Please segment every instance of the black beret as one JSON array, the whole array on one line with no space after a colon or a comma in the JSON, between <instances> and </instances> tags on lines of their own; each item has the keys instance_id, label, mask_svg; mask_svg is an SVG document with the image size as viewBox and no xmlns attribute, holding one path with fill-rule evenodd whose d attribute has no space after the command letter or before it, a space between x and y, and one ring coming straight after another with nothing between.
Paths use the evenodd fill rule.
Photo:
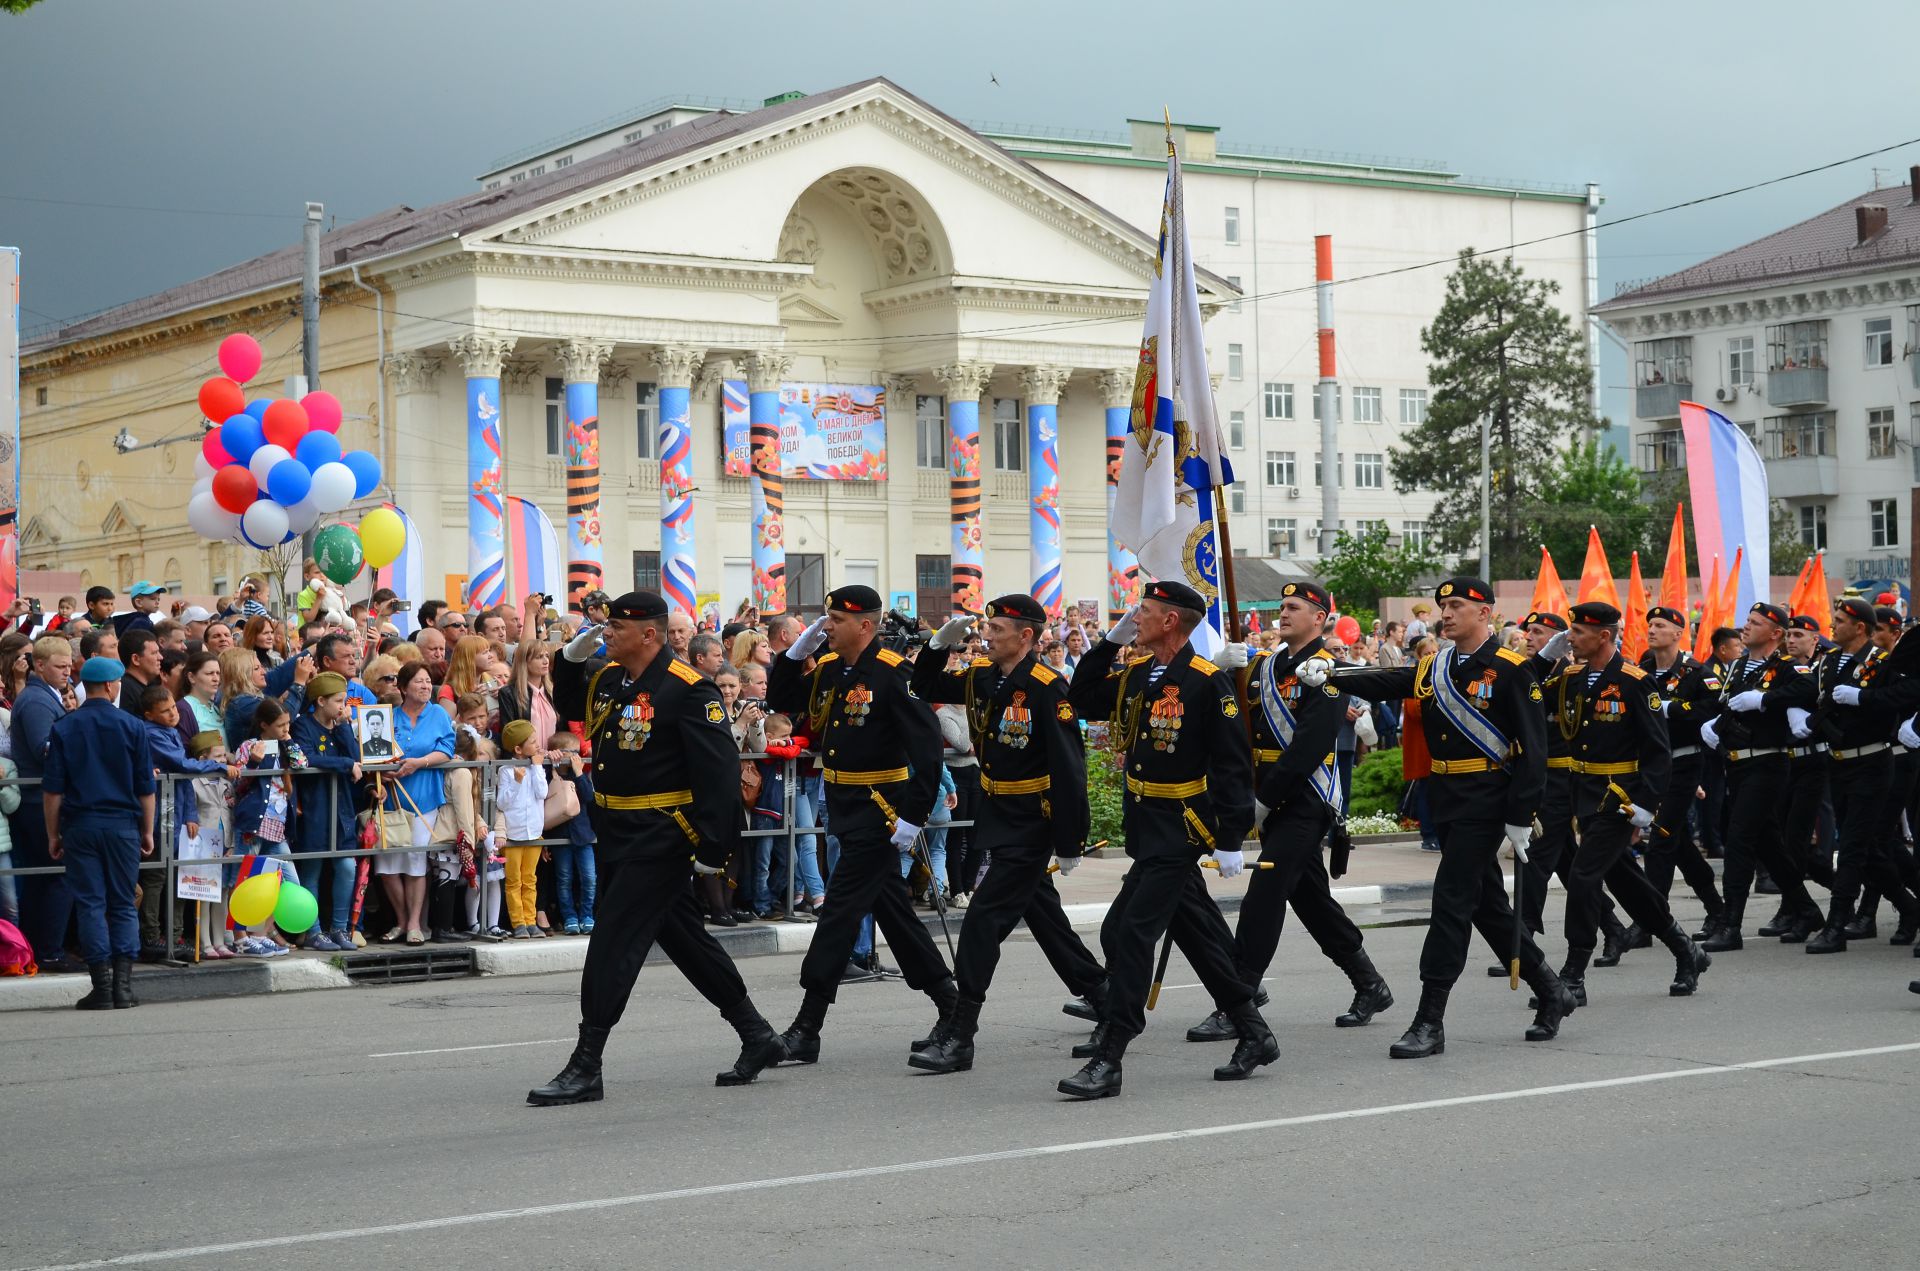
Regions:
<instances>
[{"instance_id":1,"label":"black beret","mask_svg":"<svg viewBox=\"0 0 1920 1271\"><path fill-rule=\"evenodd\" d=\"M1544 626L1556 632L1568 630L1568 623L1559 613L1534 611L1527 614L1520 625L1524 628L1530 628L1536 625Z\"/></svg>"},{"instance_id":2,"label":"black beret","mask_svg":"<svg viewBox=\"0 0 1920 1271\"><path fill-rule=\"evenodd\" d=\"M1897 609L1891 606L1877 606L1875 611L1877 619L1881 625L1899 626L1902 620Z\"/></svg>"},{"instance_id":3,"label":"black beret","mask_svg":"<svg viewBox=\"0 0 1920 1271\"><path fill-rule=\"evenodd\" d=\"M665 617L668 612L667 601L656 592L637 590L624 594L609 604L608 611L609 619L648 619Z\"/></svg>"},{"instance_id":4,"label":"black beret","mask_svg":"<svg viewBox=\"0 0 1920 1271\"><path fill-rule=\"evenodd\" d=\"M1447 579L1435 591L1436 600L1444 600L1458 596L1476 603L1494 604L1492 588L1488 582L1475 577L1462 575Z\"/></svg>"},{"instance_id":5,"label":"black beret","mask_svg":"<svg viewBox=\"0 0 1920 1271\"><path fill-rule=\"evenodd\" d=\"M1647 616L1648 622L1657 619L1664 620L1684 629L1688 626L1686 618L1680 611L1670 607L1662 606L1656 606L1648 611Z\"/></svg>"},{"instance_id":6,"label":"black beret","mask_svg":"<svg viewBox=\"0 0 1920 1271\"><path fill-rule=\"evenodd\" d=\"M1793 615L1789 620L1788 624L1790 628L1818 633L1819 629L1818 621L1810 615Z\"/></svg>"},{"instance_id":7,"label":"black beret","mask_svg":"<svg viewBox=\"0 0 1920 1271\"><path fill-rule=\"evenodd\" d=\"M1875 607L1861 597L1843 598L1836 603L1836 608L1846 613L1856 621L1870 625L1879 621Z\"/></svg>"},{"instance_id":8,"label":"black beret","mask_svg":"<svg viewBox=\"0 0 1920 1271\"><path fill-rule=\"evenodd\" d=\"M1155 600L1165 604L1203 614L1209 606L1198 591L1184 583L1170 580L1157 580L1142 584L1142 598Z\"/></svg>"},{"instance_id":9,"label":"black beret","mask_svg":"<svg viewBox=\"0 0 1920 1271\"><path fill-rule=\"evenodd\" d=\"M827 607L830 611L837 611L853 615L878 615L882 609L882 602L879 595L873 588L862 585L847 585L828 592Z\"/></svg>"},{"instance_id":10,"label":"black beret","mask_svg":"<svg viewBox=\"0 0 1920 1271\"><path fill-rule=\"evenodd\" d=\"M1789 617L1787 612L1782 606L1761 600L1750 607L1749 614L1760 616L1783 628L1788 625Z\"/></svg>"},{"instance_id":11,"label":"black beret","mask_svg":"<svg viewBox=\"0 0 1920 1271\"><path fill-rule=\"evenodd\" d=\"M1044 609L1032 596L1022 593L1013 593L991 600L986 607L987 618L1004 617L1029 622L1044 624L1048 620Z\"/></svg>"},{"instance_id":12,"label":"black beret","mask_svg":"<svg viewBox=\"0 0 1920 1271\"><path fill-rule=\"evenodd\" d=\"M1315 606L1325 612L1330 612L1332 608L1332 597L1324 587L1311 581L1288 582L1282 589L1282 598L1297 597Z\"/></svg>"},{"instance_id":13,"label":"black beret","mask_svg":"<svg viewBox=\"0 0 1920 1271\"><path fill-rule=\"evenodd\" d=\"M1618 625L1621 620L1621 613L1619 609L1602 601L1589 601L1576 604L1570 609L1571 621L1577 624L1611 628Z\"/></svg>"}]
</instances>

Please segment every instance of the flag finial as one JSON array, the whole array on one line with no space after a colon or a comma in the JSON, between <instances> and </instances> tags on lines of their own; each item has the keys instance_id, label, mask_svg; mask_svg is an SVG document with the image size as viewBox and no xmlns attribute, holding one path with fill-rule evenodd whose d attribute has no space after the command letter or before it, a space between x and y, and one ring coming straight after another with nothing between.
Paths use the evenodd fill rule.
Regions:
<instances>
[{"instance_id":1,"label":"flag finial","mask_svg":"<svg viewBox=\"0 0 1920 1271\"><path fill-rule=\"evenodd\" d=\"M1167 150L1169 156L1175 155L1176 150L1171 129L1170 109L1163 103L1163 113Z\"/></svg>"}]
</instances>

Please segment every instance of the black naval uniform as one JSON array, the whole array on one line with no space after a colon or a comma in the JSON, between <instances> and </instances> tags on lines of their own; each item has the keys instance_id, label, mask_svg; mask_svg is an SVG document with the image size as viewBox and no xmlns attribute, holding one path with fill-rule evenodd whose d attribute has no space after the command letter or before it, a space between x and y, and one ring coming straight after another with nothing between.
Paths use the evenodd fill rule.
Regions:
<instances>
[{"instance_id":1,"label":"black naval uniform","mask_svg":"<svg viewBox=\"0 0 1920 1271\"><path fill-rule=\"evenodd\" d=\"M738 750L717 688L664 646L637 676L610 662L595 671L562 655L554 660L555 706L560 718L584 721L591 748L594 798L589 814L595 830L599 884L595 928L590 938L581 983L580 1044L566 1070L549 1085L530 1092L528 1101L542 1105L591 1101L601 1097L600 1054L609 1031L620 1020L648 951L656 942L693 985L739 1031L744 1049L735 1069L718 1075L719 1085L745 1084L781 1054L779 1040L754 1007L733 961L705 926L689 885L696 861L709 868L724 867L730 810L738 801ZM635 605L633 593L613 603L611 617L665 617L665 603Z\"/></svg>"},{"instance_id":2,"label":"black naval uniform","mask_svg":"<svg viewBox=\"0 0 1920 1271\"><path fill-rule=\"evenodd\" d=\"M1070 703L1083 718L1107 717L1124 770L1123 823L1131 866L1102 926L1101 940L1110 976L1108 999L1086 1069L1060 1084L1061 1092L1086 1099L1120 1092L1120 1061L1129 1042L1145 1028L1144 1007L1153 978L1156 944L1168 933L1179 943L1217 1005L1233 1018L1242 1040L1232 1061L1214 1071L1218 1080L1238 1079L1278 1057L1278 1047L1232 962L1230 933L1202 879L1198 861L1212 852L1238 851L1253 821L1252 758L1233 677L1186 645L1164 665L1144 654L1116 667L1120 645L1104 639L1082 658L1069 689ZM1199 611L1198 594L1177 583L1149 583L1147 597Z\"/></svg>"},{"instance_id":3,"label":"black naval uniform","mask_svg":"<svg viewBox=\"0 0 1920 1271\"><path fill-rule=\"evenodd\" d=\"M1538 815L1539 831L1532 839L1526 863L1515 861L1515 869L1526 869L1522 917L1530 934L1544 935L1544 903L1550 880L1557 875L1572 895L1571 865L1575 847L1575 815L1572 767L1572 735L1577 721L1558 719L1555 702L1550 696L1542 703L1547 722L1547 771ZM1585 902L1595 907L1593 918L1607 938L1607 951L1596 965L1615 966L1627 949L1628 936L1605 889L1590 893ZM1536 653L1528 659L1527 667L1537 681L1544 683L1567 667L1567 659L1549 659ZM1504 977L1509 973L1505 962L1488 968L1489 976Z\"/></svg>"},{"instance_id":4,"label":"black naval uniform","mask_svg":"<svg viewBox=\"0 0 1920 1271\"><path fill-rule=\"evenodd\" d=\"M991 865L969 904L955 954L954 975L960 999L950 1026L939 1030L909 1061L913 1067L941 1073L970 1068L978 1016L1007 936L1024 918L1052 962L1069 967L1068 988L1097 1002L1105 999L1105 972L1068 925L1047 871L1050 857L1077 858L1084 848L1088 825L1085 755L1078 720L1067 698L1065 680L1030 653L1004 676L989 657L975 658L957 672L945 671L946 651L929 649L920 655L911 678L915 693L926 701L963 704L979 761L981 797L976 804L975 840L991 857Z\"/></svg>"},{"instance_id":5,"label":"black naval uniform","mask_svg":"<svg viewBox=\"0 0 1920 1271\"><path fill-rule=\"evenodd\" d=\"M865 918L870 912L898 962L907 985L934 998L943 1019L951 1012L956 993L949 970L913 907L899 864L900 850L891 841L898 821L924 827L937 795L943 747L933 709L912 694L904 658L873 640L851 661L831 652L821 655L810 670L788 652L774 658L766 696L770 709L806 719L824 770L827 821L842 850L802 969L803 1004L784 1038L791 1059L809 1064L818 1060L820 1028L836 994ZM850 605L846 612L878 615L879 599L869 588L841 588L829 597L830 607ZM858 593L850 603L842 594Z\"/></svg>"},{"instance_id":6,"label":"black naval uniform","mask_svg":"<svg viewBox=\"0 0 1920 1271\"><path fill-rule=\"evenodd\" d=\"M1704 803L1694 796L1703 783L1703 760L1710 752L1700 743L1699 726L1719 712L1721 682L1714 666L1698 662L1683 649L1668 668L1659 669L1650 651L1639 662L1660 697L1669 740L1671 764L1665 790L1661 792L1655 822L1643 844L1642 863L1647 879L1663 897L1669 896L1676 869L1706 909L1707 930L1717 926L1725 910L1714 871L1698 847L1690 826L1695 805Z\"/></svg>"},{"instance_id":7,"label":"black naval uniform","mask_svg":"<svg viewBox=\"0 0 1920 1271\"><path fill-rule=\"evenodd\" d=\"M1784 857L1803 892L1808 880L1830 888L1833 880L1832 842L1816 842L1824 814L1829 806L1828 778L1831 765L1826 740L1812 729L1810 720L1801 732L1790 727L1788 792L1782 834ZM1763 936L1777 936L1787 943L1801 943L1823 926L1823 913L1816 903L1796 910L1783 898L1782 906L1772 921L1758 932ZM1816 700L1824 696L1822 682L1825 655L1819 655L1806 665L1813 682ZM1798 616L1792 619L1795 626L1804 622L1808 630L1818 630L1811 619Z\"/></svg>"}]
</instances>

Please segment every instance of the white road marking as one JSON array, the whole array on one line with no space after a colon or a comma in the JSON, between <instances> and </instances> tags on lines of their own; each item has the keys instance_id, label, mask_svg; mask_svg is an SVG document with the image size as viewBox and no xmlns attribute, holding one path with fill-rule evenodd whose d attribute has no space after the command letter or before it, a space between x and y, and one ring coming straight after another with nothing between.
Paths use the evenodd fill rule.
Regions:
<instances>
[{"instance_id":1,"label":"white road marking","mask_svg":"<svg viewBox=\"0 0 1920 1271\"><path fill-rule=\"evenodd\" d=\"M383 1237L481 1224L586 1212L977 1165L1031 1160L1086 1152L1240 1134L1318 1124L1641 1085L1668 1081L1920 1051L1920 1042L1667 1070L1637 1075L1228 1124L761 1179L473 1213L362 1227L257 1238L220 1244L147 1251L94 1260L21 1269L25 1271L77 1271L175 1261L376 1237Z\"/></svg>"},{"instance_id":2,"label":"white road marking","mask_svg":"<svg viewBox=\"0 0 1920 1271\"><path fill-rule=\"evenodd\" d=\"M575 1038L569 1038L522 1041L397 1052L385 1052L369 1054L368 1058L402 1057L439 1054L540 1045L550 1045L575 1042Z\"/></svg>"},{"instance_id":3,"label":"white road marking","mask_svg":"<svg viewBox=\"0 0 1920 1271\"><path fill-rule=\"evenodd\" d=\"M1163 985L1160 990L1162 993L1181 990L1187 990L1206 987L1200 983L1191 983L1189 984ZM1273 977L1263 977L1258 983L1263 984L1270 983Z\"/></svg>"}]
</instances>

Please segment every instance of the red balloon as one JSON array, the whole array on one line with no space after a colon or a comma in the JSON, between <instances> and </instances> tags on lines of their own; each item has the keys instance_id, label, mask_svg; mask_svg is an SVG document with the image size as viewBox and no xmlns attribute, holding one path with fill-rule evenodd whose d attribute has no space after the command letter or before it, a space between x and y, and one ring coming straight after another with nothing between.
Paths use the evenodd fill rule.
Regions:
<instances>
[{"instance_id":1,"label":"red balloon","mask_svg":"<svg viewBox=\"0 0 1920 1271\"><path fill-rule=\"evenodd\" d=\"M343 407L335 396L323 390L315 390L300 399L300 403L307 412L310 428L318 432L337 433L343 419Z\"/></svg>"},{"instance_id":2,"label":"red balloon","mask_svg":"<svg viewBox=\"0 0 1920 1271\"><path fill-rule=\"evenodd\" d=\"M222 423L233 415L244 412L246 404L243 390L237 382L224 376L215 376L205 381L199 389L198 402L203 415L216 423Z\"/></svg>"},{"instance_id":3,"label":"red balloon","mask_svg":"<svg viewBox=\"0 0 1920 1271\"><path fill-rule=\"evenodd\" d=\"M225 338L219 346L217 357L222 371L237 381L245 383L257 375L262 365L263 355L261 347L253 337L244 333L235 333Z\"/></svg>"},{"instance_id":4,"label":"red balloon","mask_svg":"<svg viewBox=\"0 0 1920 1271\"><path fill-rule=\"evenodd\" d=\"M203 456L216 471L237 461L224 448L221 442L219 428L212 428L203 435L202 451Z\"/></svg>"},{"instance_id":5,"label":"red balloon","mask_svg":"<svg viewBox=\"0 0 1920 1271\"><path fill-rule=\"evenodd\" d=\"M1340 642L1350 646L1357 643L1361 637L1361 630L1358 622L1354 617L1342 615L1335 623L1335 635Z\"/></svg>"},{"instance_id":6,"label":"red balloon","mask_svg":"<svg viewBox=\"0 0 1920 1271\"><path fill-rule=\"evenodd\" d=\"M217 503L227 511L237 514L242 513L256 501L258 486L250 471L244 466L237 463L231 463L217 470L212 479L211 491Z\"/></svg>"},{"instance_id":7,"label":"red balloon","mask_svg":"<svg viewBox=\"0 0 1920 1271\"><path fill-rule=\"evenodd\" d=\"M300 403L289 399L280 399L271 403L264 412L262 420L262 431L268 443L281 446L291 452L309 429L308 413Z\"/></svg>"}]
</instances>

